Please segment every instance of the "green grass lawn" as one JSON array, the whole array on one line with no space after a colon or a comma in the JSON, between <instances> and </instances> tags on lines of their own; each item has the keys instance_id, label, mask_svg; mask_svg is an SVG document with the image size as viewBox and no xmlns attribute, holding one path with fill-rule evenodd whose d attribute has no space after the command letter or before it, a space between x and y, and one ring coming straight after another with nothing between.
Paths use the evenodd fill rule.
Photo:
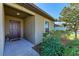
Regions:
<instances>
[{"instance_id":1,"label":"green grass lawn","mask_svg":"<svg viewBox=\"0 0 79 59\"><path fill-rule=\"evenodd\" d=\"M75 36L75 34L69 34L71 35L67 36L69 38L67 39L74 40ZM79 39L79 34L77 34L77 38Z\"/></svg>"},{"instance_id":2,"label":"green grass lawn","mask_svg":"<svg viewBox=\"0 0 79 59\"><path fill-rule=\"evenodd\" d=\"M65 36L65 34L61 31L57 31L53 34L57 37L55 38L61 38L61 36ZM70 40L75 40L75 34L73 33L69 33L69 35L66 33L67 38ZM79 34L78 32L77 37L79 40Z\"/></svg>"}]
</instances>

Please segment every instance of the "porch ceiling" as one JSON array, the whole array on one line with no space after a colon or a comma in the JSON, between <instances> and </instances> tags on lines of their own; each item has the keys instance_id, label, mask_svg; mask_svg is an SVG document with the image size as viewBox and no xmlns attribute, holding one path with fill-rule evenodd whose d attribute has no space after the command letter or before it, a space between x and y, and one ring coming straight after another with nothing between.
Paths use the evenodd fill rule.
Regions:
<instances>
[{"instance_id":1,"label":"porch ceiling","mask_svg":"<svg viewBox=\"0 0 79 59\"><path fill-rule=\"evenodd\" d=\"M8 15L21 18L23 19L29 16L33 16L29 14L16 9L12 8L8 6L5 6L4 4L4 9L5 15ZM16 14L19 13L19 15Z\"/></svg>"}]
</instances>

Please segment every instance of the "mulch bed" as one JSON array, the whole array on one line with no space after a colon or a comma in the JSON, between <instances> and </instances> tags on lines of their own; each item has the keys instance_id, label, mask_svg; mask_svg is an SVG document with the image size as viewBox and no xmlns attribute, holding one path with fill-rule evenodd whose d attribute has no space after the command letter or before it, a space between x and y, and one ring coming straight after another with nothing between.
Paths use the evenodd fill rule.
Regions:
<instances>
[{"instance_id":1,"label":"mulch bed","mask_svg":"<svg viewBox=\"0 0 79 59\"><path fill-rule=\"evenodd\" d=\"M41 44L41 43L33 47L34 51L35 49L40 55L41 46L40 48Z\"/></svg>"},{"instance_id":2,"label":"mulch bed","mask_svg":"<svg viewBox=\"0 0 79 59\"><path fill-rule=\"evenodd\" d=\"M41 44L41 43L33 47L34 51L35 49L40 55L41 46L40 48ZM67 39L61 39L61 43L66 45L67 44L71 41Z\"/></svg>"},{"instance_id":3,"label":"mulch bed","mask_svg":"<svg viewBox=\"0 0 79 59\"><path fill-rule=\"evenodd\" d=\"M66 45L70 43L70 40L66 39L61 39L61 43L62 43Z\"/></svg>"}]
</instances>

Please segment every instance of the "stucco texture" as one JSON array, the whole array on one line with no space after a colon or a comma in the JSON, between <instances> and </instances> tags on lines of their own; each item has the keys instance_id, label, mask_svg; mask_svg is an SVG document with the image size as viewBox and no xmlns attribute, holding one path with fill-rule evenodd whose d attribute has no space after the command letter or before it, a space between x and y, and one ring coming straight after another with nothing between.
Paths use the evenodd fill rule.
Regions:
<instances>
[{"instance_id":1,"label":"stucco texture","mask_svg":"<svg viewBox=\"0 0 79 59\"><path fill-rule=\"evenodd\" d=\"M37 14L36 16L35 14L35 43L38 44L41 42L42 42L43 36L44 31L45 33L45 21L48 21L49 23L49 31L53 29L53 21L50 20L42 16Z\"/></svg>"},{"instance_id":2,"label":"stucco texture","mask_svg":"<svg viewBox=\"0 0 79 59\"><path fill-rule=\"evenodd\" d=\"M27 17L24 21L24 37L28 39L30 41L35 44L35 17L34 16L31 16Z\"/></svg>"},{"instance_id":3,"label":"stucco texture","mask_svg":"<svg viewBox=\"0 0 79 59\"><path fill-rule=\"evenodd\" d=\"M4 31L4 13L3 4L0 4L0 56L2 56L4 51L4 45L5 37L4 34L5 36Z\"/></svg>"},{"instance_id":4,"label":"stucco texture","mask_svg":"<svg viewBox=\"0 0 79 59\"><path fill-rule=\"evenodd\" d=\"M42 38L44 31L45 33L44 22L47 21L49 22L49 30L52 30L53 26L53 20L52 22L49 18L48 20L47 18L40 15L34 12L23 7L16 4L5 4L11 7L15 8L22 11L26 13L28 13L34 16L29 16L25 18L27 19L24 19L24 35L23 33L24 37L28 38L28 40L29 40L35 44L40 44L38 43L42 42Z\"/></svg>"},{"instance_id":5,"label":"stucco texture","mask_svg":"<svg viewBox=\"0 0 79 59\"><path fill-rule=\"evenodd\" d=\"M42 42L43 34L45 32L44 23L45 21L48 21L49 22L49 30L52 30L53 27L53 21L50 20L34 12L33 12L31 10L29 10L17 4L14 4L13 3L11 4L12 3L8 4L7 2L5 5L10 6L11 7L22 11L26 13L28 13L34 16L29 16L24 19L21 19L16 17L8 16L6 14L5 17L4 16L3 4L0 4L0 55L3 55L3 50L4 50L4 43L5 43L5 35L7 35L10 32L8 31L9 28L8 28L8 22L9 20L16 20L16 21L21 21L21 37L25 37L28 38L28 40L35 44L36 45L36 44L39 44L40 42ZM4 26L4 23L5 23L5 26ZM4 19L4 18L6 18ZM9 12L9 11L8 11Z\"/></svg>"}]
</instances>

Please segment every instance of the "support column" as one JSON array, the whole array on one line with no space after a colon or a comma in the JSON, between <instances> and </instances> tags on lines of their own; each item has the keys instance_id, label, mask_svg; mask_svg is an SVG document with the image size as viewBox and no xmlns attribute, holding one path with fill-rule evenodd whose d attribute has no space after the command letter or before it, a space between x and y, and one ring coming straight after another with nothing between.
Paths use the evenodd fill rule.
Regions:
<instances>
[{"instance_id":1,"label":"support column","mask_svg":"<svg viewBox=\"0 0 79 59\"><path fill-rule=\"evenodd\" d=\"M4 12L3 5L4 4L0 3L0 56L3 56L4 48L5 39L4 30Z\"/></svg>"}]
</instances>

